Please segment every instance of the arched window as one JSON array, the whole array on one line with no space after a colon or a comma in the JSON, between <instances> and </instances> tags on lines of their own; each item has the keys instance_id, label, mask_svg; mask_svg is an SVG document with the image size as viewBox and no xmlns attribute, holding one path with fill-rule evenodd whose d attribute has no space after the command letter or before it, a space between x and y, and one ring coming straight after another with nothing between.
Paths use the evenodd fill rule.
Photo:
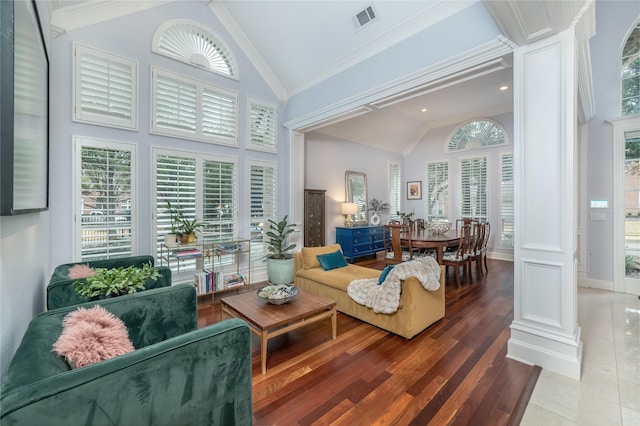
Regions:
<instances>
[{"instance_id":1,"label":"arched window","mask_svg":"<svg viewBox=\"0 0 640 426\"><path fill-rule=\"evenodd\" d=\"M469 122L461 126L454 132L449 141L447 151L450 152L461 151L476 148L493 146L506 144L504 132L502 128L496 122L486 119L482 119Z\"/></svg>"},{"instance_id":2,"label":"arched window","mask_svg":"<svg viewBox=\"0 0 640 426\"><path fill-rule=\"evenodd\" d=\"M152 51L176 60L236 79L238 79L238 72L236 62L230 51L223 42L208 29L195 22L184 20L170 20L161 25L156 31L153 38Z\"/></svg>"},{"instance_id":3,"label":"arched window","mask_svg":"<svg viewBox=\"0 0 640 426\"><path fill-rule=\"evenodd\" d=\"M623 116L635 114L640 114L640 22L630 34L624 46L622 54L621 96L621 112Z\"/></svg>"}]
</instances>

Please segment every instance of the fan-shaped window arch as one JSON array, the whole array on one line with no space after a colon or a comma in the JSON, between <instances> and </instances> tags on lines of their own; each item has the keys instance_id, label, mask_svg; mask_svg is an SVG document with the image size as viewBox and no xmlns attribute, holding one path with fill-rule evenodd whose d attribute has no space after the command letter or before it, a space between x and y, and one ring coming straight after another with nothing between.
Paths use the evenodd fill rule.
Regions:
<instances>
[{"instance_id":1,"label":"fan-shaped window arch","mask_svg":"<svg viewBox=\"0 0 640 426\"><path fill-rule=\"evenodd\" d=\"M162 55L206 70L233 78L238 80L238 72L235 59L223 41L207 28L195 22L187 20L171 20L162 24L155 32L152 43L152 51Z\"/></svg>"},{"instance_id":2,"label":"fan-shaped window arch","mask_svg":"<svg viewBox=\"0 0 640 426\"><path fill-rule=\"evenodd\" d=\"M621 95L621 111L622 115L640 114L640 23L638 23L627 39L623 48L622 55Z\"/></svg>"},{"instance_id":3,"label":"fan-shaped window arch","mask_svg":"<svg viewBox=\"0 0 640 426\"><path fill-rule=\"evenodd\" d=\"M462 125L456 130L450 138L447 147L447 152L461 151L476 148L493 146L506 144L505 132L499 124L489 119L477 119Z\"/></svg>"}]
</instances>

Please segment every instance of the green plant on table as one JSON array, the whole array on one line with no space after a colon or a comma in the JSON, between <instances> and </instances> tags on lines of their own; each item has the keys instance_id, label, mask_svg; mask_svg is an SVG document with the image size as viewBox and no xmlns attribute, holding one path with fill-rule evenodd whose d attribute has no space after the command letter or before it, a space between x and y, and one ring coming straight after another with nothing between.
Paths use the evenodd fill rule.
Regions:
<instances>
[{"instance_id":1,"label":"green plant on table","mask_svg":"<svg viewBox=\"0 0 640 426\"><path fill-rule=\"evenodd\" d=\"M158 270L149 263L140 268L134 266L114 268L109 269L103 268L97 268L95 275L74 281L73 285L78 293L84 297L93 298L101 296L116 296L134 293L145 288L145 284L148 279L155 281L161 276Z\"/></svg>"}]
</instances>

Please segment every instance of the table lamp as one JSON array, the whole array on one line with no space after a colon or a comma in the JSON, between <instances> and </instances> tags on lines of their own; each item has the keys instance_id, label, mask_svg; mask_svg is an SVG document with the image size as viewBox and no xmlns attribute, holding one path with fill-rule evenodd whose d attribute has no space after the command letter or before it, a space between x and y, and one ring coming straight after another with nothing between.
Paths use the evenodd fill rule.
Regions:
<instances>
[{"instance_id":1,"label":"table lamp","mask_svg":"<svg viewBox=\"0 0 640 426\"><path fill-rule=\"evenodd\" d=\"M353 220L352 215L358 213L358 205L355 203L343 203L341 206L341 213L346 216L345 217L345 221L344 223L346 227L353 227Z\"/></svg>"}]
</instances>

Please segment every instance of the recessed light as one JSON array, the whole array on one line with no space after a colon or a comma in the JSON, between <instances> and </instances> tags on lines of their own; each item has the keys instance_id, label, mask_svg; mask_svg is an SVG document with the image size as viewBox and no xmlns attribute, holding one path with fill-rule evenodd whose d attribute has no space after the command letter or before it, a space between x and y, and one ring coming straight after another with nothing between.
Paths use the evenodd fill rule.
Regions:
<instances>
[{"instance_id":1,"label":"recessed light","mask_svg":"<svg viewBox=\"0 0 640 426\"><path fill-rule=\"evenodd\" d=\"M509 89L509 86L505 85L502 86L498 89L501 91L505 91Z\"/></svg>"},{"instance_id":2,"label":"recessed light","mask_svg":"<svg viewBox=\"0 0 640 426\"><path fill-rule=\"evenodd\" d=\"M425 113L423 112L427 112L427 108L423 108L422 107L421 112Z\"/></svg>"}]
</instances>

